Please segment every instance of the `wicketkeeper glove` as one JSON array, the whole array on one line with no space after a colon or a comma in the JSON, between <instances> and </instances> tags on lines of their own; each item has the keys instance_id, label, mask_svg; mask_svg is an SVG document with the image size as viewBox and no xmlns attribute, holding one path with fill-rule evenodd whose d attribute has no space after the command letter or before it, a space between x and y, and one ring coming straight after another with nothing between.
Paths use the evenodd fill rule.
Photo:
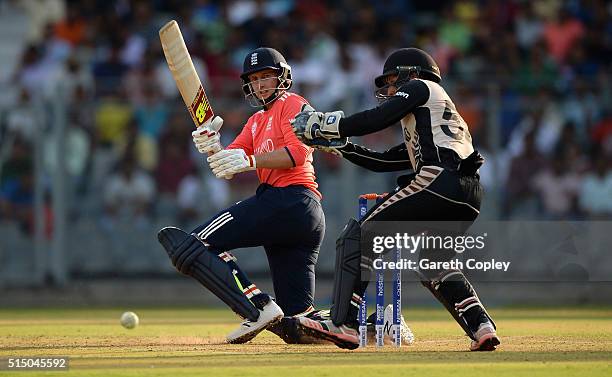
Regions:
<instances>
[{"instance_id":1,"label":"wicketkeeper glove","mask_svg":"<svg viewBox=\"0 0 612 377\"><path fill-rule=\"evenodd\" d=\"M339 131L339 124L340 120L345 114L341 111L328 112L326 113L306 110L299 113L296 116L291 122L293 130L297 137L303 140L311 140L317 138L333 139L340 138Z\"/></svg>"},{"instance_id":2,"label":"wicketkeeper glove","mask_svg":"<svg viewBox=\"0 0 612 377\"><path fill-rule=\"evenodd\" d=\"M306 145L310 146L315 149L325 152L334 154L338 156L342 156L340 150L348 145L348 138L331 139L327 139L320 137L309 140L306 139L302 142Z\"/></svg>"}]
</instances>

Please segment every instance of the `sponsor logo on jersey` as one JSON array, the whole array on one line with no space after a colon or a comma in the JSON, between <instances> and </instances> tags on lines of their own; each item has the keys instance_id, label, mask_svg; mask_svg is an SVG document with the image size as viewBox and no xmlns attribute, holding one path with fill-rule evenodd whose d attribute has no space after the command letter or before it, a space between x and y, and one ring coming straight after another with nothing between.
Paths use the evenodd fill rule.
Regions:
<instances>
[{"instance_id":1,"label":"sponsor logo on jersey","mask_svg":"<svg viewBox=\"0 0 612 377\"><path fill-rule=\"evenodd\" d=\"M257 122L253 122L253 123L251 127L251 132L253 137L254 137L257 127Z\"/></svg>"},{"instance_id":2,"label":"sponsor logo on jersey","mask_svg":"<svg viewBox=\"0 0 612 377\"><path fill-rule=\"evenodd\" d=\"M274 151L274 145L273 141L269 138L263 141L255 150L255 154L269 153L270 152Z\"/></svg>"},{"instance_id":3,"label":"sponsor logo on jersey","mask_svg":"<svg viewBox=\"0 0 612 377\"><path fill-rule=\"evenodd\" d=\"M409 98L409 94L405 92L401 91L399 91L395 93L395 96L400 96L407 99Z\"/></svg>"}]
</instances>

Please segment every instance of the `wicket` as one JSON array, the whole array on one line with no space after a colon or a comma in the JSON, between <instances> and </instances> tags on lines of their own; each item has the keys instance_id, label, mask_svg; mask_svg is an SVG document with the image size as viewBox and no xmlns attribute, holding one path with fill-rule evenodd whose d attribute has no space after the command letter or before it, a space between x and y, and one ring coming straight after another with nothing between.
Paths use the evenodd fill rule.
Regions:
<instances>
[{"instance_id":1,"label":"wicket","mask_svg":"<svg viewBox=\"0 0 612 377\"><path fill-rule=\"evenodd\" d=\"M376 270L375 281L375 290L376 294L375 303L375 323L376 345L377 348L384 346L384 313L385 307L384 303L385 289L385 281L384 270ZM393 333L394 337L393 342L396 347L401 347L401 269L396 269L393 273L392 301L393 309ZM367 293L364 291L358 314L359 328L359 343L360 348L367 346ZM374 200L378 203L382 201L385 195L372 193L360 195L359 200L358 219L361 220L366 214L368 210L368 200ZM401 249L396 249L395 256L397 262L401 261Z\"/></svg>"}]
</instances>

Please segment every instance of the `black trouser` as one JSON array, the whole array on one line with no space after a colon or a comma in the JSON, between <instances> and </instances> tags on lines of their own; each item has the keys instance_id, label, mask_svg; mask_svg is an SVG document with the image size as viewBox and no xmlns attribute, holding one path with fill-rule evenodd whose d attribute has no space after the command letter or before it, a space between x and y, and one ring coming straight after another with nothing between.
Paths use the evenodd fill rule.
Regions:
<instances>
[{"instance_id":1,"label":"black trouser","mask_svg":"<svg viewBox=\"0 0 612 377\"><path fill-rule=\"evenodd\" d=\"M272 277L276 301L283 310L286 315L294 315L304 311L313 305L315 285L315 266L325 229L325 219L319 199L312 191L303 186L274 187L263 183L258 188L255 195L221 211L205 223L196 228L192 233L209 245L212 252L220 252L247 247L263 246L266 252ZM240 273L240 284L246 290L251 285L244 273Z\"/></svg>"},{"instance_id":2,"label":"black trouser","mask_svg":"<svg viewBox=\"0 0 612 377\"><path fill-rule=\"evenodd\" d=\"M363 217L362 222L369 221L464 221L473 222L479 213L483 190L476 176L462 176L457 172L453 172L434 166L425 166L416 174L401 177L397 180L400 185L382 201L371 208L369 212Z\"/></svg>"},{"instance_id":3,"label":"black trouser","mask_svg":"<svg viewBox=\"0 0 612 377\"><path fill-rule=\"evenodd\" d=\"M449 171L436 166L425 166L416 174L402 177L397 181L400 185L380 202L371 208L361 220L361 224L372 221L453 221L462 222L462 233L466 230L478 216L483 190L476 176L463 176L458 172ZM448 309L447 303L443 299L451 303L449 311L455 316L451 306L460 303L473 296L477 299L470 284L461 273L458 283L449 281L442 287L441 291L448 291L447 297L439 298ZM430 271L426 272L424 284L432 284L441 278L443 280L448 271ZM362 282L360 278L355 284L353 300L362 298L368 284L368 280ZM346 323L354 325L357 316L358 306L356 302L349 307ZM469 327L475 327L482 318L480 309L471 310L470 316L474 326L468 322Z\"/></svg>"}]
</instances>

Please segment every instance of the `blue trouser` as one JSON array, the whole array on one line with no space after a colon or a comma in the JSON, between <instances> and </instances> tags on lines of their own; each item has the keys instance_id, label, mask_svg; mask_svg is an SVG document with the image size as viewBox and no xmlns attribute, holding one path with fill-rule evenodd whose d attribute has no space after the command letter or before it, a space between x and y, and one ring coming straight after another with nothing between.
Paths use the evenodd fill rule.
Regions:
<instances>
[{"instance_id":1,"label":"blue trouser","mask_svg":"<svg viewBox=\"0 0 612 377\"><path fill-rule=\"evenodd\" d=\"M325 229L325 219L319 199L312 191L303 186L274 187L263 183L258 188L255 195L221 211L206 222L195 229L192 233L210 245L210 250L218 253L238 248L263 246L266 252L272 277L276 301L287 316L302 312L314 304L315 274L314 270ZM241 285L250 285L243 272Z\"/></svg>"}]
</instances>

